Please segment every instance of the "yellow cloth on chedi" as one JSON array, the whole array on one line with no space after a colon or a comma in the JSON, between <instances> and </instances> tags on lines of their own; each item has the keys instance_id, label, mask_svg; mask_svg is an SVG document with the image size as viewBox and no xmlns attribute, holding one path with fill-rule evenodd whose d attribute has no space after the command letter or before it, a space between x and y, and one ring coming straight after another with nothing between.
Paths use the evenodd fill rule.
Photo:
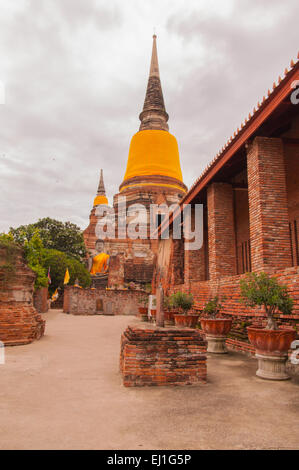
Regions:
<instances>
[{"instance_id":1,"label":"yellow cloth on chedi","mask_svg":"<svg viewBox=\"0 0 299 470\"><path fill-rule=\"evenodd\" d=\"M182 174L180 164L178 147L176 139L173 135L168 132L160 130L144 130L136 133L132 138L130 148L126 172L124 180L137 176L148 175L162 175L175 178L180 181L182 181Z\"/></svg>"}]
</instances>

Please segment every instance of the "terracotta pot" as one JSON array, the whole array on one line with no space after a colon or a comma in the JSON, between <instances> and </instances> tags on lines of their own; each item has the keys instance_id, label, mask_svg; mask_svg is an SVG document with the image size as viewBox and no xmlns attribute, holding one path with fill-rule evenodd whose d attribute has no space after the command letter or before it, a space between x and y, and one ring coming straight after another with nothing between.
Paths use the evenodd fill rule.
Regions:
<instances>
[{"instance_id":1,"label":"terracotta pot","mask_svg":"<svg viewBox=\"0 0 299 470\"><path fill-rule=\"evenodd\" d=\"M218 354L225 354L228 352L226 346L226 338L231 328L232 323L232 319L226 318L202 318L200 322L203 330L206 335L206 339L208 343L207 352Z\"/></svg>"},{"instance_id":2,"label":"terracotta pot","mask_svg":"<svg viewBox=\"0 0 299 470\"><path fill-rule=\"evenodd\" d=\"M138 309L140 314L143 315L147 315L148 311L149 310L145 307L139 307Z\"/></svg>"},{"instance_id":3,"label":"terracotta pot","mask_svg":"<svg viewBox=\"0 0 299 470\"><path fill-rule=\"evenodd\" d=\"M139 316L140 320L145 322L148 321L148 309L145 307L140 307L138 308L139 312Z\"/></svg>"},{"instance_id":4,"label":"terracotta pot","mask_svg":"<svg viewBox=\"0 0 299 470\"><path fill-rule=\"evenodd\" d=\"M264 329L251 327L247 327L249 341L255 348L257 353L275 355L275 354L279 355L288 351L292 342L296 337L296 331L291 329L287 329L271 330Z\"/></svg>"},{"instance_id":5,"label":"terracotta pot","mask_svg":"<svg viewBox=\"0 0 299 470\"><path fill-rule=\"evenodd\" d=\"M175 325L181 327L195 328L198 322L199 316L200 315L192 314L178 314L174 313Z\"/></svg>"},{"instance_id":6,"label":"terracotta pot","mask_svg":"<svg viewBox=\"0 0 299 470\"><path fill-rule=\"evenodd\" d=\"M232 323L232 319L226 318L212 318L214 319L206 318L202 318L200 321L202 329L206 334L214 336L227 336L231 328Z\"/></svg>"},{"instance_id":7,"label":"terracotta pot","mask_svg":"<svg viewBox=\"0 0 299 470\"><path fill-rule=\"evenodd\" d=\"M290 378L286 371L286 364L288 357L288 350L292 342L296 337L296 331L291 329L282 330L270 330L259 328L247 327L249 341L256 349L256 356L258 360L258 368L256 375L261 378L271 380L286 380Z\"/></svg>"},{"instance_id":8,"label":"terracotta pot","mask_svg":"<svg viewBox=\"0 0 299 470\"><path fill-rule=\"evenodd\" d=\"M169 324L174 324L174 312L170 311L164 311L164 321Z\"/></svg>"}]
</instances>

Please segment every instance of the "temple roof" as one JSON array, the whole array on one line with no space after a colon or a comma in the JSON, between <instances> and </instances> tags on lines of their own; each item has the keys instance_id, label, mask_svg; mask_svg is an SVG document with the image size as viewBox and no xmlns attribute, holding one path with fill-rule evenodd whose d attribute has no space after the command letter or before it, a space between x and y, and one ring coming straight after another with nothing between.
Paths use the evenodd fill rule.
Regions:
<instances>
[{"instance_id":1,"label":"temple roof","mask_svg":"<svg viewBox=\"0 0 299 470\"><path fill-rule=\"evenodd\" d=\"M298 51L297 61L291 60L289 69L285 67L283 79L280 74L277 83L273 82L272 90L268 89L266 93L249 114L222 148L210 162L193 184L189 190L181 200L179 210L175 211L166 222L162 223L158 230L159 233L163 232L167 226L172 224L173 221L183 209L184 205L189 203L194 200L212 179L222 168L226 164L230 161L247 142L255 136L260 128L280 109L287 109L294 107L290 100L290 96L296 86L297 80L299 83L299 53Z\"/></svg>"}]
</instances>

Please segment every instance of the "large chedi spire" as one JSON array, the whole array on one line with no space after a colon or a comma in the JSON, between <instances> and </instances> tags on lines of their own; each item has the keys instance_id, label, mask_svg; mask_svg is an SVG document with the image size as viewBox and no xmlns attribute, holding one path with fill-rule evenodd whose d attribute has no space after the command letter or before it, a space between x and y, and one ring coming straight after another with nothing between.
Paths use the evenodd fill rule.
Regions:
<instances>
[{"instance_id":1,"label":"large chedi spire","mask_svg":"<svg viewBox=\"0 0 299 470\"><path fill-rule=\"evenodd\" d=\"M106 195L103 176L103 171L101 168L100 175L100 179L97 192L97 195L94 201L94 206L96 206L102 204L108 204L108 201Z\"/></svg>"},{"instance_id":2,"label":"large chedi spire","mask_svg":"<svg viewBox=\"0 0 299 470\"><path fill-rule=\"evenodd\" d=\"M105 188L104 184L103 173L103 169L101 169L100 172L100 179L98 188L97 195L106 196Z\"/></svg>"},{"instance_id":3,"label":"large chedi spire","mask_svg":"<svg viewBox=\"0 0 299 470\"><path fill-rule=\"evenodd\" d=\"M137 188L143 191L154 194L157 191L164 191L173 192L176 196L184 194L187 189L183 182L177 141L175 137L168 132L168 115L166 111L163 96L160 79L157 53L156 36L154 34L150 70L143 110L139 116L141 123L139 131L133 136L131 140L125 176L123 181L120 186L120 192L136 191Z\"/></svg>"},{"instance_id":4,"label":"large chedi spire","mask_svg":"<svg viewBox=\"0 0 299 470\"><path fill-rule=\"evenodd\" d=\"M156 39L156 34L153 37L153 43L150 70L147 88L143 110L139 117L141 124L139 130L147 130L154 129L168 131L168 114L166 113L162 90L160 79L159 70Z\"/></svg>"}]
</instances>

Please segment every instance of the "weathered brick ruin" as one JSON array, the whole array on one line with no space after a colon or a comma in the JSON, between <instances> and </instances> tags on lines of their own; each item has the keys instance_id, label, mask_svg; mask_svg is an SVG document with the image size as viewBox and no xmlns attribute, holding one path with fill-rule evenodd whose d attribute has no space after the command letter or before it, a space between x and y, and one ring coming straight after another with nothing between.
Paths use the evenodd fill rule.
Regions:
<instances>
[{"instance_id":1,"label":"weathered brick ruin","mask_svg":"<svg viewBox=\"0 0 299 470\"><path fill-rule=\"evenodd\" d=\"M278 321L281 328L298 325L299 315L299 246L298 232L299 212L299 106L291 103L292 83L299 78L299 62L297 62L257 109L235 134L205 170L182 200L181 205L203 203L203 245L200 250L184 251L184 240L159 240L158 258L153 281L154 288L161 282L167 294L179 290L193 293L198 311L214 295L225 296L223 314L233 316L233 326L226 344L232 347L252 354L254 350L248 341L246 327L250 324L265 325L265 316L261 309L247 309L240 301L239 280L247 272L267 272L278 277L281 282L286 285L295 302L293 315L280 315ZM191 219L194 227L194 211ZM171 230L172 220L169 225Z\"/></svg>"},{"instance_id":2,"label":"weathered brick ruin","mask_svg":"<svg viewBox=\"0 0 299 470\"><path fill-rule=\"evenodd\" d=\"M83 289L72 286L66 286L64 292L64 297L63 312L75 315L138 315L138 306L140 306L140 299L145 296L145 292L134 290L120 290L98 289Z\"/></svg>"},{"instance_id":3,"label":"weathered brick ruin","mask_svg":"<svg viewBox=\"0 0 299 470\"><path fill-rule=\"evenodd\" d=\"M173 328L157 328L146 325L147 326L129 326L122 336L121 342L120 369L123 376L123 383L125 387L138 386L189 385L194 385L206 382L207 373L206 358L206 342L202 337L199 331L190 329L180 330Z\"/></svg>"},{"instance_id":4,"label":"weathered brick ruin","mask_svg":"<svg viewBox=\"0 0 299 470\"><path fill-rule=\"evenodd\" d=\"M14 269L8 273L7 268L7 249L2 247L0 249L0 340L7 346L20 345L27 344L35 340L40 339L44 333L45 327L45 321L33 306L33 294L35 275L31 269L25 263L21 249L14 248L13 263Z\"/></svg>"},{"instance_id":5,"label":"weathered brick ruin","mask_svg":"<svg viewBox=\"0 0 299 470\"><path fill-rule=\"evenodd\" d=\"M38 313L44 313L48 312L49 308L48 295L48 288L46 287L42 287L40 288L35 290L34 293L33 298L33 302L34 306Z\"/></svg>"}]
</instances>

